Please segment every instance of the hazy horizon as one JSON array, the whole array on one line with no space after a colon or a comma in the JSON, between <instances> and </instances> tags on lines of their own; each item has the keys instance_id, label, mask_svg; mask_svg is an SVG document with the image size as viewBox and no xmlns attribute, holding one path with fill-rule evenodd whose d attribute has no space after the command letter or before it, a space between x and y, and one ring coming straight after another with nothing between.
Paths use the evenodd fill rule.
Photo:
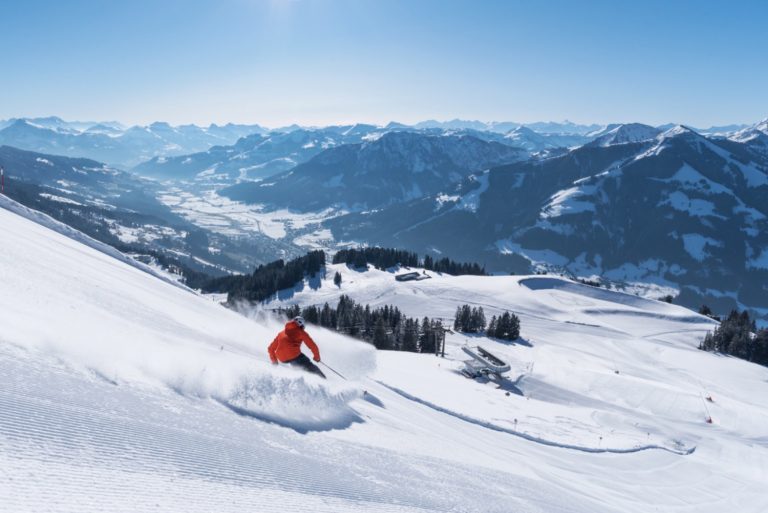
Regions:
<instances>
[{"instance_id":1,"label":"hazy horizon","mask_svg":"<svg viewBox=\"0 0 768 513\"><path fill-rule=\"evenodd\" d=\"M200 127L207 127L213 125L224 126L228 124L243 125L257 125L264 129L275 130L296 126L303 128L321 128L335 126L345 126L361 124L383 127L391 123L399 123L408 126L413 126L427 122L446 123L456 122L493 124L497 123L515 123L525 126L541 123L562 124L571 123L578 126L589 126L593 125L604 126L615 124L640 123L636 120L630 120L603 122L579 122L567 119L557 120L549 120L543 119L527 122L522 122L512 119L485 120L476 118L468 119L453 118L421 119L411 123L406 123L399 120L391 120L384 122L379 122L364 120L356 120L341 122L333 122L326 124L312 124L297 122L281 125L269 125L256 121L235 122L231 121L192 123L173 123L163 119L154 119L144 123L127 123L120 120L92 119L70 119L54 114L35 116L16 116L9 118L0 118L0 121L6 122L15 119L22 119L31 120L35 119L56 118L68 123L81 124L116 124L124 127L139 126L148 126L154 123L167 123L174 127L194 125ZM696 129L706 129L725 126L740 125L748 126L756 124L768 119L768 117L764 116L754 120L727 122L704 126L698 126L682 121L670 121L663 123L648 125L657 127L670 124L687 126Z\"/></svg>"},{"instance_id":2,"label":"hazy horizon","mask_svg":"<svg viewBox=\"0 0 768 513\"><path fill-rule=\"evenodd\" d=\"M545 2L493 1L478 3L463 1L247 0L104 3L93 0L34 0L0 7L6 27L0 34L4 66L3 93L0 97L0 119L57 115L65 119L117 120L129 126L163 120L172 124L257 123L271 127L295 124L319 126L360 122L383 124L393 121L410 124L429 119L508 120L521 123L568 119L580 124L606 124L622 120L650 124L681 123L699 127L755 122L768 116L768 66L764 66L768 44L763 36L768 4L753 0L730 3L651 0L642 4L617 4L604 0L580 4L559 0Z\"/></svg>"}]
</instances>

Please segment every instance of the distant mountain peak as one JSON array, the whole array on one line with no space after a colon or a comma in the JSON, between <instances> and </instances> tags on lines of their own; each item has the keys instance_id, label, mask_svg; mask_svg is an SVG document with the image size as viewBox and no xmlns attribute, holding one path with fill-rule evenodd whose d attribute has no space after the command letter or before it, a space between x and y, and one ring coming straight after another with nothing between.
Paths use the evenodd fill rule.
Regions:
<instances>
[{"instance_id":1,"label":"distant mountain peak","mask_svg":"<svg viewBox=\"0 0 768 513\"><path fill-rule=\"evenodd\" d=\"M532 135L532 134L539 135L535 131L525 126L522 125L514 129L509 132L511 134L517 134Z\"/></svg>"},{"instance_id":2,"label":"distant mountain peak","mask_svg":"<svg viewBox=\"0 0 768 513\"><path fill-rule=\"evenodd\" d=\"M759 141L764 144L768 139L768 117L759 122L729 135L728 138L738 142L750 142Z\"/></svg>"},{"instance_id":3,"label":"distant mountain peak","mask_svg":"<svg viewBox=\"0 0 768 513\"><path fill-rule=\"evenodd\" d=\"M701 134L689 127L681 124L679 124L665 131L659 135L659 139L664 139L682 137L691 137L704 138Z\"/></svg>"},{"instance_id":4,"label":"distant mountain peak","mask_svg":"<svg viewBox=\"0 0 768 513\"><path fill-rule=\"evenodd\" d=\"M627 123L625 124L616 124L608 125L604 130L597 134L596 139L590 144L601 146L609 146L619 144L635 143L655 139L661 132L657 128L639 123Z\"/></svg>"}]
</instances>

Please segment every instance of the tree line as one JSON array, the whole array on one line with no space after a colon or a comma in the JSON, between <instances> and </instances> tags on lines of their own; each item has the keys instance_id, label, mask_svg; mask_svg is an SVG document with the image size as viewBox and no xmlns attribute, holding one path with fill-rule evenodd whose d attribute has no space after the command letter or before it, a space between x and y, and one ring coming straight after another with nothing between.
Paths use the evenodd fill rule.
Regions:
<instances>
[{"instance_id":1,"label":"tree line","mask_svg":"<svg viewBox=\"0 0 768 513\"><path fill-rule=\"evenodd\" d=\"M740 312L736 310L732 310L713 331L707 334L701 343L699 349L724 353L752 362L768 366L768 329L757 329L755 321L751 319L747 311Z\"/></svg>"},{"instance_id":2,"label":"tree line","mask_svg":"<svg viewBox=\"0 0 768 513\"><path fill-rule=\"evenodd\" d=\"M471 307L467 304L457 307L453 328L456 331L470 333L485 333L486 336L505 340L515 340L519 338L520 334L520 321L517 316L506 311L499 317L493 316L487 325L484 311L482 307Z\"/></svg>"},{"instance_id":3,"label":"tree line","mask_svg":"<svg viewBox=\"0 0 768 513\"><path fill-rule=\"evenodd\" d=\"M476 263L460 263L447 258L435 259L427 254L422 261L416 253L403 250L375 247L364 247L365 248L342 249L334 255L332 263L336 264L345 263L358 268L364 267L368 264L374 265L378 269L382 270L399 265L407 267L422 267L427 270L455 275L487 275L485 268Z\"/></svg>"},{"instance_id":4,"label":"tree line","mask_svg":"<svg viewBox=\"0 0 768 513\"><path fill-rule=\"evenodd\" d=\"M193 270L177 261L155 251L142 250L157 259L160 264L184 276L186 285L208 293L227 293L227 302L232 303L239 300L259 302L268 299L281 290L290 288L307 277L319 273L326 266L326 254L321 250L312 251L303 256L289 261L279 260L258 266L251 274L215 277ZM484 275L486 271L477 264L468 264L458 263L446 258L436 261L427 256L421 263L415 253L399 250L380 248L363 248L359 249L340 250L333 258L333 263L347 263L359 268L370 263L381 269L398 265L414 266L421 265L430 270L452 274L469 274ZM333 279L337 287L341 285L341 275L337 272Z\"/></svg>"},{"instance_id":5,"label":"tree line","mask_svg":"<svg viewBox=\"0 0 768 513\"><path fill-rule=\"evenodd\" d=\"M388 305L376 308L357 303L346 295L342 295L335 309L326 303L321 307L312 305L302 308L297 305L278 310L288 319L301 315L307 322L328 328L372 344L378 349L403 351L421 353L435 353L439 343L444 335L442 321L425 317L421 320L405 316L397 307Z\"/></svg>"},{"instance_id":6,"label":"tree line","mask_svg":"<svg viewBox=\"0 0 768 513\"><path fill-rule=\"evenodd\" d=\"M232 303L238 300L244 300L256 302L264 301L283 289L291 288L308 276L312 276L320 272L325 267L325 253L320 250L310 252L306 255L286 262L282 259L266 264L258 266L251 275L233 275L210 279L201 284L201 290L209 292L228 293L227 302Z\"/></svg>"}]
</instances>

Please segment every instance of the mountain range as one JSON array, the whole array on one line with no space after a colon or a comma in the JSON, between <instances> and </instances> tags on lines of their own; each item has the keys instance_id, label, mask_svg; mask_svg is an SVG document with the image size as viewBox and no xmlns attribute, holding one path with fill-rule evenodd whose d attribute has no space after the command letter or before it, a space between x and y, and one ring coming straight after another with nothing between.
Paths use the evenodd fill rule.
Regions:
<instances>
[{"instance_id":1,"label":"mountain range","mask_svg":"<svg viewBox=\"0 0 768 513\"><path fill-rule=\"evenodd\" d=\"M167 223L187 226L161 236L151 226L164 226L158 222L116 222L144 241L219 266L220 271L243 271L251 265L298 253L301 247L335 248L347 244L373 244L398 247L482 263L491 272L557 271L579 277L596 277L615 287L647 286L647 294L675 293L681 303L694 308L705 302L722 313L733 307L748 308L768 320L768 252L765 197L768 192L768 121L749 126L734 125L708 134L681 125L662 129L636 123L610 125L596 129L541 133L519 124L502 133L474 123L424 123L414 127L391 122L385 127L362 124L316 128L287 127L277 130L227 125L238 141L179 156L156 156L132 169L146 181L99 162L61 161L47 153L2 152L7 174L38 187L34 201L55 212L83 213L83 206L99 201L117 211L161 214ZM54 118L7 122L0 135L27 131L41 137L40 145L60 149L63 140L98 136L113 141L141 133L167 141L184 130L161 123L131 130L114 123L70 123ZM194 253L182 242L194 226L206 236ZM213 125L204 131L207 137L217 129ZM241 137L235 131L257 131Z\"/></svg>"},{"instance_id":2,"label":"mountain range","mask_svg":"<svg viewBox=\"0 0 768 513\"><path fill-rule=\"evenodd\" d=\"M0 144L42 153L74 157L82 157L105 162L115 167L126 169L157 156L179 155L206 150L215 144L233 144L241 137L264 130L257 125L242 125L228 124L223 126L213 125L203 128L192 125L173 126L163 122L156 122L146 126L125 127L116 123L98 123L68 122L56 117L7 120L0 125Z\"/></svg>"},{"instance_id":3,"label":"mountain range","mask_svg":"<svg viewBox=\"0 0 768 513\"><path fill-rule=\"evenodd\" d=\"M610 131L623 142L596 141L555 157L511 163L471 176L453 189L447 182L442 192L374 211L350 213L325 222L337 240L348 240L428 251L485 263L490 270L524 272L532 265L623 282L649 282L679 290L682 303L694 307L706 302L721 309L750 306L768 314L768 206L768 165L762 133L744 142L722 138L708 138L682 125L653 137L653 130L626 125Z\"/></svg>"},{"instance_id":4,"label":"mountain range","mask_svg":"<svg viewBox=\"0 0 768 513\"><path fill-rule=\"evenodd\" d=\"M358 143L381 129L371 125L355 125L346 127L330 127L312 130L300 128L284 132L279 131L252 134L241 138L232 146L215 146L202 152L174 157L155 157L133 168L134 172L143 176L159 179L217 181L253 180L269 176L292 168L298 164L302 163L326 149L345 144Z\"/></svg>"},{"instance_id":5,"label":"mountain range","mask_svg":"<svg viewBox=\"0 0 768 513\"><path fill-rule=\"evenodd\" d=\"M516 161L526 158L524 151L496 142L489 142L470 136L443 135L435 136L402 131L385 133L381 137L361 143L344 145L327 150L288 171L261 182L245 182L223 189L220 193L234 200L252 203L262 203L275 208L284 207L303 212L321 210L338 206L345 209L362 210L383 207L433 195L464 180L468 175L488 167Z\"/></svg>"}]
</instances>

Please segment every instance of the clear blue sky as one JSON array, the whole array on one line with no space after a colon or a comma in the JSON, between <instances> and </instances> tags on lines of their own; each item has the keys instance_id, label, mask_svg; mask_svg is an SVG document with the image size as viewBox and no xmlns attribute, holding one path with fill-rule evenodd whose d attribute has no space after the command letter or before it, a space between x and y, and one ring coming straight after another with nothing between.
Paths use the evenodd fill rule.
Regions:
<instances>
[{"instance_id":1,"label":"clear blue sky","mask_svg":"<svg viewBox=\"0 0 768 513\"><path fill-rule=\"evenodd\" d=\"M607 0L603 1L301 0L3 0L0 4L0 118L53 115L75 120L116 120L131 124L163 119L173 123L254 122L273 127L290 123L321 124L358 121L382 123L392 120L411 122L430 118L531 121L568 119L578 122L638 121L647 123L680 122L696 126L755 121L768 116L768 1Z\"/></svg>"}]
</instances>

